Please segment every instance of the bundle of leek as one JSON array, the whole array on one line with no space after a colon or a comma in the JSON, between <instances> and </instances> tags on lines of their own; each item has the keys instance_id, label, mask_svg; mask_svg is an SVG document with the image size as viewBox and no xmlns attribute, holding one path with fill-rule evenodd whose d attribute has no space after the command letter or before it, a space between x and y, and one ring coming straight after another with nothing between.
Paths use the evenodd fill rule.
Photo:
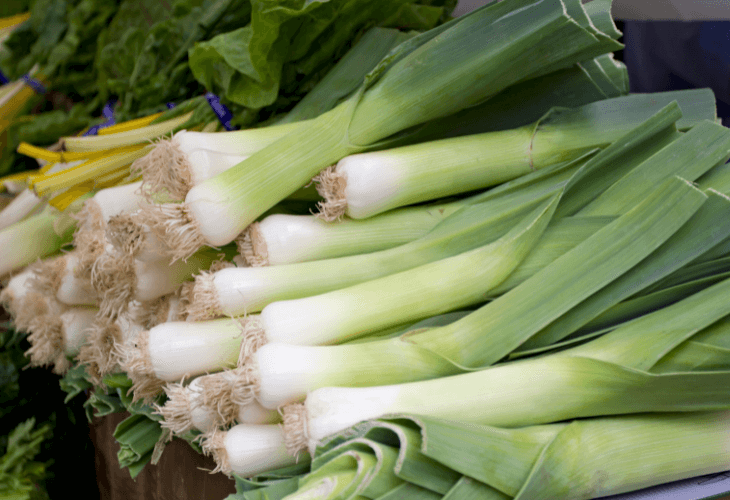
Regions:
<instances>
[{"instance_id":1,"label":"bundle of leek","mask_svg":"<svg viewBox=\"0 0 730 500\"><path fill-rule=\"evenodd\" d=\"M183 204L162 204L149 210L150 224L168 244L174 258L186 258L204 244L219 246L231 242L252 222L268 209L303 185L320 170L347 155L388 144L384 139L408 128L480 103L522 80L538 77L619 48L616 29L600 31L596 26L611 26L607 3L588 14L577 0L516 0L492 4L402 43L370 73L364 84L351 98L315 119L307 127L296 130L254 154L236 166L194 187L189 191ZM205 223L216 219L216 224Z\"/></svg>"},{"instance_id":2,"label":"bundle of leek","mask_svg":"<svg viewBox=\"0 0 730 500\"><path fill-rule=\"evenodd\" d=\"M728 350L729 323L727 317L730 307L724 299L730 286L730 280L726 280L687 299L648 315L590 342L555 354L502 364L488 369L426 381L366 388L331 387L318 389L308 395L304 404L292 404L284 408L284 429L267 426L269 438L263 438L248 448L235 437L239 431L233 432L230 439L223 433L215 433L209 437L209 448L216 449L223 463L236 464L232 471L242 475L253 475L265 470L275 457L280 466L293 464L297 453L307 449L314 451L319 441L358 422L392 413L405 412L463 422L513 427L547 423L581 417L648 412L685 412L727 409L730 405L727 380L730 376ZM256 454L263 450L264 441L270 448L267 463L257 462ZM289 451L288 459L278 453L282 442ZM286 392L289 381L271 384ZM432 360L429 366L448 366L448 362ZM369 358L370 367L377 366L377 358ZM341 367L343 375L348 369L344 362ZM249 426L247 434L259 428ZM536 404L540 399L552 404Z\"/></svg>"}]
</instances>

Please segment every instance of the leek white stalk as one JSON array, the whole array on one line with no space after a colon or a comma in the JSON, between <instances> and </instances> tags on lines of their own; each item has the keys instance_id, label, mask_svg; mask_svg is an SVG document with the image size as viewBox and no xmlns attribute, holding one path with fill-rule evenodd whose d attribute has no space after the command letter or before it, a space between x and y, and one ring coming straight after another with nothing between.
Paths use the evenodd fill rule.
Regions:
<instances>
[{"instance_id":1,"label":"leek white stalk","mask_svg":"<svg viewBox=\"0 0 730 500\"><path fill-rule=\"evenodd\" d=\"M408 249L412 250L410 262L401 261L409 267L418 262L424 249L415 241L409 245L371 254L372 259L366 255L307 263L296 265L267 266L262 268L230 268L211 273L206 271L196 276L189 300L188 313L192 319L199 320L222 315L233 317L257 312L273 302L311 296L337 289L341 289L385 275L395 274L399 269L389 266L388 260L393 259L398 263L398 255ZM613 219L608 217L574 218L568 217L551 223L536 246L509 276L489 294L495 296L513 288L577 245Z\"/></svg>"},{"instance_id":2,"label":"leek white stalk","mask_svg":"<svg viewBox=\"0 0 730 500\"><path fill-rule=\"evenodd\" d=\"M36 195L31 189L25 189L20 193L4 208L0 212L0 229L6 228L28 216L42 204L43 200Z\"/></svg>"},{"instance_id":3,"label":"leek white stalk","mask_svg":"<svg viewBox=\"0 0 730 500\"><path fill-rule=\"evenodd\" d=\"M510 427L523 426L598 415L634 413L646 411L680 411L689 407L702 384L723 384L728 372L687 374L647 375L625 369L617 369L615 365L579 357L555 357L512 363L482 371L408 384L361 388L322 388L309 393L303 407L307 419L297 418L297 426L305 419L306 430L294 429L293 436L305 433L309 440L308 445L361 421L399 412L419 414L459 421ZM714 403L699 403L699 409L725 408L729 405L715 394ZM684 392L689 386L680 386L683 377L694 380L692 392ZM287 411L300 411L293 406L284 409L285 426L287 422Z\"/></svg>"},{"instance_id":4,"label":"leek white stalk","mask_svg":"<svg viewBox=\"0 0 730 500\"><path fill-rule=\"evenodd\" d=\"M142 181L104 189L96 193L91 199L87 200L82 209L77 215L78 227L74 236L74 245L79 253L79 263L76 269L77 277L90 281L93 266L97 259L102 255L107 244L107 240L105 232L108 223L111 218L122 213L137 210L145 200L141 191Z\"/></svg>"},{"instance_id":5,"label":"leek white stalk","mask_svg":"<svg viewBox=\"0 0 730 500\"><path fill-rule=\"evenodd\" d=\"M591 342L551 355L498 365L484 370L418 382L362 388L379 380L432 378L459 372L465 368L414 347L419 333L394 339L355 345L301 349L297 360L297 347L261 347L253 357L252 369L257 370L257 398L266 407L299 397L319 383L356 386L360 388L318 388L308 395L304 406L294 410L298 425L305 425L307 430L294 432L316 441L360 421L391 413L404 412L477 423L514 427L588 416L646 411L687 411L726 408L730 403L719 393L728 390L724 385L702 386L729 377L730 350L716 350L715 371L677 372L659 375L652 370L656 366L662 371L661 360L671 352L672 362L681 367L682 359L695 359L695 344L687 341L695 338L721 344L728 342L729 328L712 326L730 312L726 298L730 280L725 280L679 302L642 317ZM534 404L542 398L550 405ZM462 345L453 345L454 350L463 349Z\"/></svg>"},{"instance_id":6,"label":"leek white stalk","mask_svg":"<svg viewBox=\"0 0 730 500\"><path fill-rule=\"evenodd\" d=\"M38 291L54 297L61 302L67 305L92 306L97 304L98 300L90 282L85 281L77 276L76 269L79 263L77 252L73 251L61 256L43 261L33 266L34 279L33 284Z\"/></svg>"},{"instance_id":7,"label":"leek white stalk","mask_svg":"<svg viewBox=\"0 0 730 500\"><path fill-rule=\"evenodd\" d=\"M27 268L16 274L10 278L0 294L0 303L9 314L14 317L21 311L20 307L25 297L32 289L31 284L34 278L34 274L32 268Z\"/></svg>"},{"instance_id":8,"label":"leek white stalk","mask_svg":"<svg viewBox=\"0 0 730 500\"><path fill-rule=\"evenodd\" d=\"M132 301L129 305L128 314L131 320L143 326L148 329L160 324L168 322L184 320L184 304L180 297L181 289L178 289L175 293L161 297L152 301L146 302Z\"/></svg>"},{"instance_id":9,"label":"leek white stalk","mask_svg":"<svg viewBox=\"0 0 730 500\"><path fill-rule=\"evenodd\" d=\"M236 131L210 133L206 132L194 132L183 130L175 133L172 139L161 139L151 152L133 164L132 171L142 176L146 187L150 193L165 191L174 199L182 200L192 187L235 165L247 157L307 123L306 122L295 123Z\"/></svg>"},{"instance_id":10,"label":"leek white stalk","mask_svg":"<svg viewBox=\"0 0 730 500\"><path fill-rule=\"evenodd\" d=\"M255 268L226 269L213 273L203 273L198 276L189 301L188 314L191 319L198 320L220 315L238 316L259 311L268 304L277 300L296 299L339 289L406 270L468 251L493 242L510 230L528 213L563 186L568 177L574 172L578 165L564 165L538 180L534 178L524 185L516 186L486 200L462 207L422 237L403 245L371 253L316 261Z\"/></svg>"},{"instance_id":11,"label":"leek white stalk","mask_svg":"<svg viewBox=\"0 0 730 500\"><path fill-rule=\"evenodd\" d=\"M217 431L208 436L203 443L203 449L206 454L214 456L217 464L216 470L228 474L234 473L242 477L249 477L267 471L294 465L300 460L308 460L307 454L303 453L296 457L289 454L285 444L283 428L277 425L261 425L239 424L226 431Z\"/></svg>"},{"instance_id":12,"label":"leek white stalk","mask_svg":"<svg viewBox=\"0 0 730 500\"><path fill-rule=\"evenodd\" d=\"M135 399L152 398L160 392L165 382L176 382L187 376L193 376L237 366L243 336L241 324L236 320L224 319L200 323L184 322L172 322L159 325L139 334L133 346L127 346L124 358L123 366L134 383Z\"/></svg>"},{"instance_id":13,"label":"leek white stalk","mask_svg":"<svg viewBox=\"0 0 730 500\"><path fill-rule=\"evenodd\" d=\"M422 236L442 220L461 207L459 203L445 204L395 210L381 216L363 221L345 219L336 224L329 224L313 216L274 214L250 225L237 241L240 252L251 266L275 265L311 261L372 252L394 247L414 240Z\"/></svg>"},{"instance_id":14,"label":"leek white stalk","mask_svg":"<svg viewBox=\"0 0 730 500\"><path fill-rule=\"evenodd\" d=\"M185 159L180 159L172 164L165 164L149 161L143 163L145 170L140 172L140 168L138 164L135 170L142 174L146 190L150 193L162 192L174 200L183 200L188 191L193 187L229 169L248 158L249 155L231 154L203 149L194 150L180 153Z\"/></svg>"},{"instance_id":15,"label":"leek white stalk","mask_svg":"<svg viewBox=\"0 0 730 500\"><path fill-rule=\"evenodd\" d=\"M54 365L54 372L59 373L65 372L71 365L67 358L77 355L82 345L86 343L91 326L95 319L97 310L90 308L81 308L75 307L67 310L56 317L49 315L37 317L30 324L28 339L31 345L26 354L30 359L31 365L36 366Z\"/></svg>"},{"instance_id":16,"label":"leek white stalk","mask_svg":"<svg viewBox=\"0 0 730 500\"><path fill-rule=\"evenodd\" d=\"M91 285L91 283L78 278L78 274L76 270L80 263L76 251L64 255L65 265L65 269L61 277L56 293L56 298L63 303L70 305L96 305L98 302L98 298Z\"/></svg>"}]
</instances>

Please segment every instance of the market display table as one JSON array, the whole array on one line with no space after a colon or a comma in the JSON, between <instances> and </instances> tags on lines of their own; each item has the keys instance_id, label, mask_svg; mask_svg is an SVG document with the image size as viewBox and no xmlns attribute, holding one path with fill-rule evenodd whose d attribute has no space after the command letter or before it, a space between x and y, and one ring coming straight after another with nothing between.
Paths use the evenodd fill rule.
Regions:
<instances>
[{"instance_id":1,"label":"market display table","mask_svg":"<svg viewBox=\"0 0 730 500\"><path fill-rule=\"evenodd\" d=\"M167 444L158 464L146 466L135 480L131 478L128 469L120 469L117 457L119 446L113 436L116 426L130 415L127 411L93 419L91 426L91 438L95 448L95 462L97 482L101 500L221 500L235 491L235 482L222 474L209 474L216 466L212 459L196 453L186 442L176 439Z\"/></svg>"}]
</instances>

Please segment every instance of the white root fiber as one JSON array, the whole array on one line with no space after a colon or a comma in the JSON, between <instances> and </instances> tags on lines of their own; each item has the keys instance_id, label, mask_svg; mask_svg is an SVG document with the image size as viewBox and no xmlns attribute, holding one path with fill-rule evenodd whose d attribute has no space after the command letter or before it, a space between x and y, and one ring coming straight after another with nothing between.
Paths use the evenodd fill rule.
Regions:
<instances>
[{"instance_id":1,"label":"white root fiber","mask_svg":"<svg viewBox=\"0 0 730 500\"><path fill-rule=\"evenodd\" d=\"M78 260L76 267L74 269L74 276L78 279L88 282L91 281L92 270L95 262L104 252L107 243L105 231L106 226L101 209L95 200L89 199L84 204L83 208L74 216L77 220L77 228L74 234L73 238Z\"/></svg>"},{"instance_id":2,"label":"white root fiber","mask_svg":"<svg viewBox=\"0 0 730 500\"><path fill-rule=\"evenodd\" d=\"M132 174L143 178L142 192L151 195L158 193L164 193L176 200L184 200L187 193L192 186L192 176L187 156L179 146L179 139L176 135L171 138L161 138L156 142L154 147L148 154L134 162L130 168Z\"/></svg>"},{"instance_id":3,"label":"white root fiber","mask_svg":"<svg viewBox=\"0 0 730 500\"><path fill-rule=\"evenodd\" d=\"M209 319L223 315L222 307L219 300L217 291L214 282L214 276L213 272L203 271L187 286L181 295L185 303L185 312L188 318L193 321L200 321Z\"/></svg>"},{"instance_id":4,"label":"white root fiber","mask_svg":"<svg viewBox=\"0 0 730 500\"><path fill-rule=\"evenodd\" d=\"M284 406L282 410L283 416L284 439L287 452L293 456L298 457L300 453L306 452L308 448L307 419L306 409L303 403L295 403Z\"/></svg>"},{"instance_id":5,"label":"white root fiber","mask_svg":"<svg viewBox=\"0 0 730 500\"><path fill-rule=\"evenodd\" d=\"M203 405L213 411L218 418L220 425L231 425L235 423L239 414L239 407L251 404L255 398L259 383L256 369L249 364L238 368L204 376L199 379L199 383L203 398Z\"/></svg>"},{"instance_id":6,"label":"white root fiber","mask_svg":"<svg viewBox=\"0 0 730 500\"><path fill-rule=\"evenodd\" d=\"M135 297L137 281L135 262L133 257L115 251L111 252L105 251L97 260L92 268L91 283L94 290L100 299L99 312L100 317L112 321L128 310L129 304Z\"/></svg>"},{"instance_id":7,"label":"white root fiber","mask_svg":"<svg viewBox=\"0 0 730 500\"><path fill-rule=\"evenodd\" d=\"M168 255L173 261L180 260L186 260L207 243L198 226L198 222L189 214L186 203L166 203L164 204L145 204L140 211L140 216L155 235L167 245Z\"/></svg>"},{"instance_id":8,"label":"white root fiber","mask_svg":"<svg viewBox=\"0 0 730 500\"><path fill-rule=\"evenodd\" d=\"M232 472L227 451L225 447L225 438L228 432L216 429L211 432L205 434L201 444L201 448L206 456L212 456L215 461L217 466L211 473L221 472L229 476Z\"/></svg>"},{"instance_id":9,"label":"white root fiber","mask_svg":"<svg viewBox=\"0 0 730 500\"><path fill-rule=\"evenodd\" d=\"M268 250L265 239L261 233L259 222L254 222L245 229L244 231L235 241L239 253L250 267L263 267L269 265Z\"/></svg>"},{"instance_id":10,"label":"white root fiber","mask_svg":"<svg viewBox=\"0 0 730 500\"><path fill-rule=\"evenodd\" d=\"M347 181L345 176L337 171L337 166L333 165L323 170L316 176L312 179L316 184L317 192L324 198L325 202L318 202L317 205L319 212L316 216L326 221L331 222L339 220L345 215L347 207L347 200L345 196L345 190L347 185Z\"/></svg>"}]
</instances>

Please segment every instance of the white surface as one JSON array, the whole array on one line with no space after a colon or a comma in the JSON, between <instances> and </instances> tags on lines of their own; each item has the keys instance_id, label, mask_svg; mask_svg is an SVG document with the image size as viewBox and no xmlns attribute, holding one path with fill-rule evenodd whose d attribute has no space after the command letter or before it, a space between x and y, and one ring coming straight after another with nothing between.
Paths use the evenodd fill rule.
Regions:
<instances>
[{"instance_id":1,"label":"white surface","mask_svg":"<svg viewBox=\"0 0 730 500\"><path fill-rule=\"evenodd\" d=\"M602 498L601 500L698 500L721 494L730 492L730 471L722 473L707 475L686 480L669 483L649 488L634 492Z\"/></svg>"},{"instance_id":2,"label":"white surface","mask_svg":"<svg viewBox=\"0 0 730 500\"><path fill-rule=\"evenodd\" d=\"M621 20L664 20L687 21L714 20L730 20L730 0L613 0L612 14L615 18ZM493 0L460 0L453 15L461 15L489 3Z\"/></svg>"}]
</instances>

